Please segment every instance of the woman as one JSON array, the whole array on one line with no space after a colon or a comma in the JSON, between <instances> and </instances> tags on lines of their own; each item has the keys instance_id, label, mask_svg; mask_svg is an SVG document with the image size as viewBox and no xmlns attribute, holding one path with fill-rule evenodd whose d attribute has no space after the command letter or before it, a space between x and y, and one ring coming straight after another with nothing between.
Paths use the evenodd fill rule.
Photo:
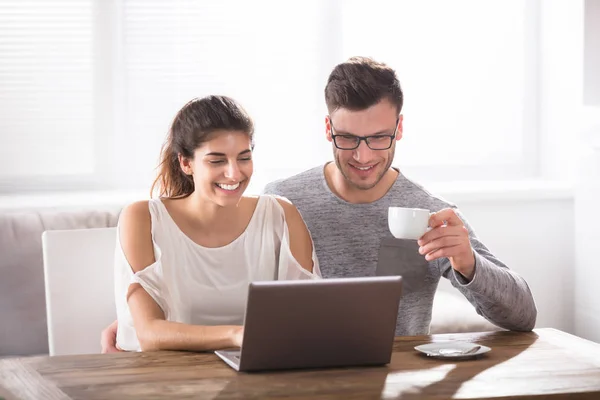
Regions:
<instances>
[{"instance_id":1,"label":"woman","mask_svg":"<svg viewBox=\"0 0 600 400\"><path fill-rule=\"evenodd\" d=\"M243 322L249 282L259 280L319 278L319 271L311 237L297 209L285 199L269 196L251 197L243 196L253 172L253 123L245 111L232 99L219 95L190 101L176 115L163 149L159 174L152 188L158 188L159 198L128 205L119 218L116 266L117 346L124 350L136 351L161 350L211 350L241 346L243 333Z\"/></svg>"}]
</instances>

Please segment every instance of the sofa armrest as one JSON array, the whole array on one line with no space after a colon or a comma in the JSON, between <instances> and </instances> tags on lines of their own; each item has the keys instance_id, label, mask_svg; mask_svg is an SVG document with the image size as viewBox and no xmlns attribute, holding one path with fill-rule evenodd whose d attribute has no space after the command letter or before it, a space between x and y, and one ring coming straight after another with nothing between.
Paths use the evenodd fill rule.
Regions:
<instances>
[{"instance_id":1,"label":"sofa armrest","mask_svg":"<svg viewBox=\"0 0 600 400\"><path fill-rule=\"evenodd\" d=\"M476 332L491 331L502 330L478 314L475 309L463 295L457 291L455 293L444 290L438 290L434 298L431 324L430 325L430 334L445 333Z\"/></svg>"},{"instance_id":2,"label":"sofa armrest","mask_svg":"<svg viewBox=\"0 0 600 400\"><path fill-rule=\"evenodd\" d=\"M48 354L48 346L47 327L41 235L45 230L96 228L116 226L121 207L108 207L86 210L79 207L59 209L26 210L0 212L0 357L6 356Z\"/></svg>"}]
</instances>

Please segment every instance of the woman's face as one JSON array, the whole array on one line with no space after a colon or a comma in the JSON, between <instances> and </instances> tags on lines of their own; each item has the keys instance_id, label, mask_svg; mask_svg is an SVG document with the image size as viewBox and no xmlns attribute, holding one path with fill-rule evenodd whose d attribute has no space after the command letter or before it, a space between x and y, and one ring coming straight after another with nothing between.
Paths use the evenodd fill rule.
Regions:
<instances>
[{"instance_id":1,"label":"woman's face","mask_svg":"<svg viewBox=\"0 0 600 400\"><path fill-rule=\"evenodd\" d=\"M180 159L181 166L185 173L193 175L195 189L203 198L207 198L221 206L227 206L237 204L248 185L253 172L252 150L250 136L242 131L215 131L211 139L203 143L195 150L193 161L184 158Z\"/></svg>"}]
</instances>

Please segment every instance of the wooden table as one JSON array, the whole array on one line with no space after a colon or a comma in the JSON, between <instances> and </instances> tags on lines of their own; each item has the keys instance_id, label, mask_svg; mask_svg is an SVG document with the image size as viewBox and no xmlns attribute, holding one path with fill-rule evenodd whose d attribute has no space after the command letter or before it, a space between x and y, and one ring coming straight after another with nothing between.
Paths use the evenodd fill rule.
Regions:
<instances>
[{"instance_id":1,"label":"wooden table","mask_svg":"<svg viewBox=\"0 0 600 400\"><path fill-rule=\"evenodd\" d=\"M11 399L156 399L161 398L227 399L304 398L331 399L335 398L352 399L376 398L429 399L467 398L471 399L512 398L600 399L600 345L553 329L540 329L530 333L502 332L455 334L396 338L391 364L381 367L369 367L271 372L267 373L236 373L211 353L156 352L8 359L0 361L0 398ZM446 340L472 341L492 347L492 351L474 360L452 362L427 358L412 348L420 344Z\"/></svg>"}]
</instances>

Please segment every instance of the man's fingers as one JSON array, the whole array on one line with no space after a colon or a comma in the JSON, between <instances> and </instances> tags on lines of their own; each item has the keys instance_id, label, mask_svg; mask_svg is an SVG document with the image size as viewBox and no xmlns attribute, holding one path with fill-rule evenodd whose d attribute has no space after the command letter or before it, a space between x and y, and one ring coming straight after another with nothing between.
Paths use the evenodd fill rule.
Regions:
<instances>
[{"instance_id":1,"label":"man's fingers","mask_svg":"<svg viewBox=\"0 0 600 400\"><path fill-rule=\"evenodd\" d=\"M110 337L105 337L103 332L103 336L101 342L101 353L104 354L110 353L123 352L123 351L116 343L116 337L108 338Z\"/></svg>"},{"instance_id":2,"label":"man's fingers","mask_svg":"<svg viewBox=\"0 0 600 400\"><path fill-rule=\"evenodd\" d=\"M463 225L463 223L456 213L454 209L450 208L446 208L439 211L431 215L429 221L429 225L432 229L442 225L459 226Z\"/></svg>"},{"instance_id":3,"label":"man's fingers","mask_svg":"<svg viewBox=\"0 0 600 400\"><path fill-rule=\"evenodd\" d=\"M101 352L102 354L109 353L116 351L115 344L116 340L115 336L111 335L111 332L107 329L106 329L102 331L100 345L101 343Z\"/></svg>"},{"instance_id":4,"label":"man's fingers","mask_svg":"<svg viewBox=\"0 0 600 400\"><path fill-rule=\"evenodd\" d=\"M101 338L100 342L101 346L101 353L105 354L106 353L111 353L124 351L118 347L116 343L116 338L117 334L118 324L117 320L116 320L101 332Z\"/></svg>"},{"instance_id":5,"label":"man's fingers","mask_svg":"<svg viewBox=\"0 0 600 400\"><path fill-rule=\"evenodd\" d=\"M433 240L419 248L419 254L425 255L434 252L435 250L440 249L447 247L459 246L463 242L459 236L444 236L437 239Z\"/></svg>"},{"instance_id":6,"label":"man's fingers","mask_svg":"<svg viewBox=\"0 0 600 400\"><path fill-rule=\"evenodd\" d=\"M450 236L457 236L459 237L464 236L468 237L468 232L465 226L441 226L431 230L423 235L418 241L419 246L422 246L428 243L441 237Z\"/></svg>"},{"instance_id":7,"label":"man's fingers","mask_svg":"<svg viewBox=\"0 0 600 400\"><path fill-rule=\"evenodd\" d=\"M444 247L433 251L425 255L425 259L428 261L432 261L439 258L449 258L457 255L460 251L460 245L456 245L452 246Z\"/></svg>"},{"instance_id":8,"label":"man's fingers","mask_svg":"<svg viewBox=\"0 0 600 400\"><path fill-rule=\"evenodd\" d=\"M123 351L116 347L107 347L102 349L102 354L106 354L122 352Z\"/></svg>"}]
</instances>

